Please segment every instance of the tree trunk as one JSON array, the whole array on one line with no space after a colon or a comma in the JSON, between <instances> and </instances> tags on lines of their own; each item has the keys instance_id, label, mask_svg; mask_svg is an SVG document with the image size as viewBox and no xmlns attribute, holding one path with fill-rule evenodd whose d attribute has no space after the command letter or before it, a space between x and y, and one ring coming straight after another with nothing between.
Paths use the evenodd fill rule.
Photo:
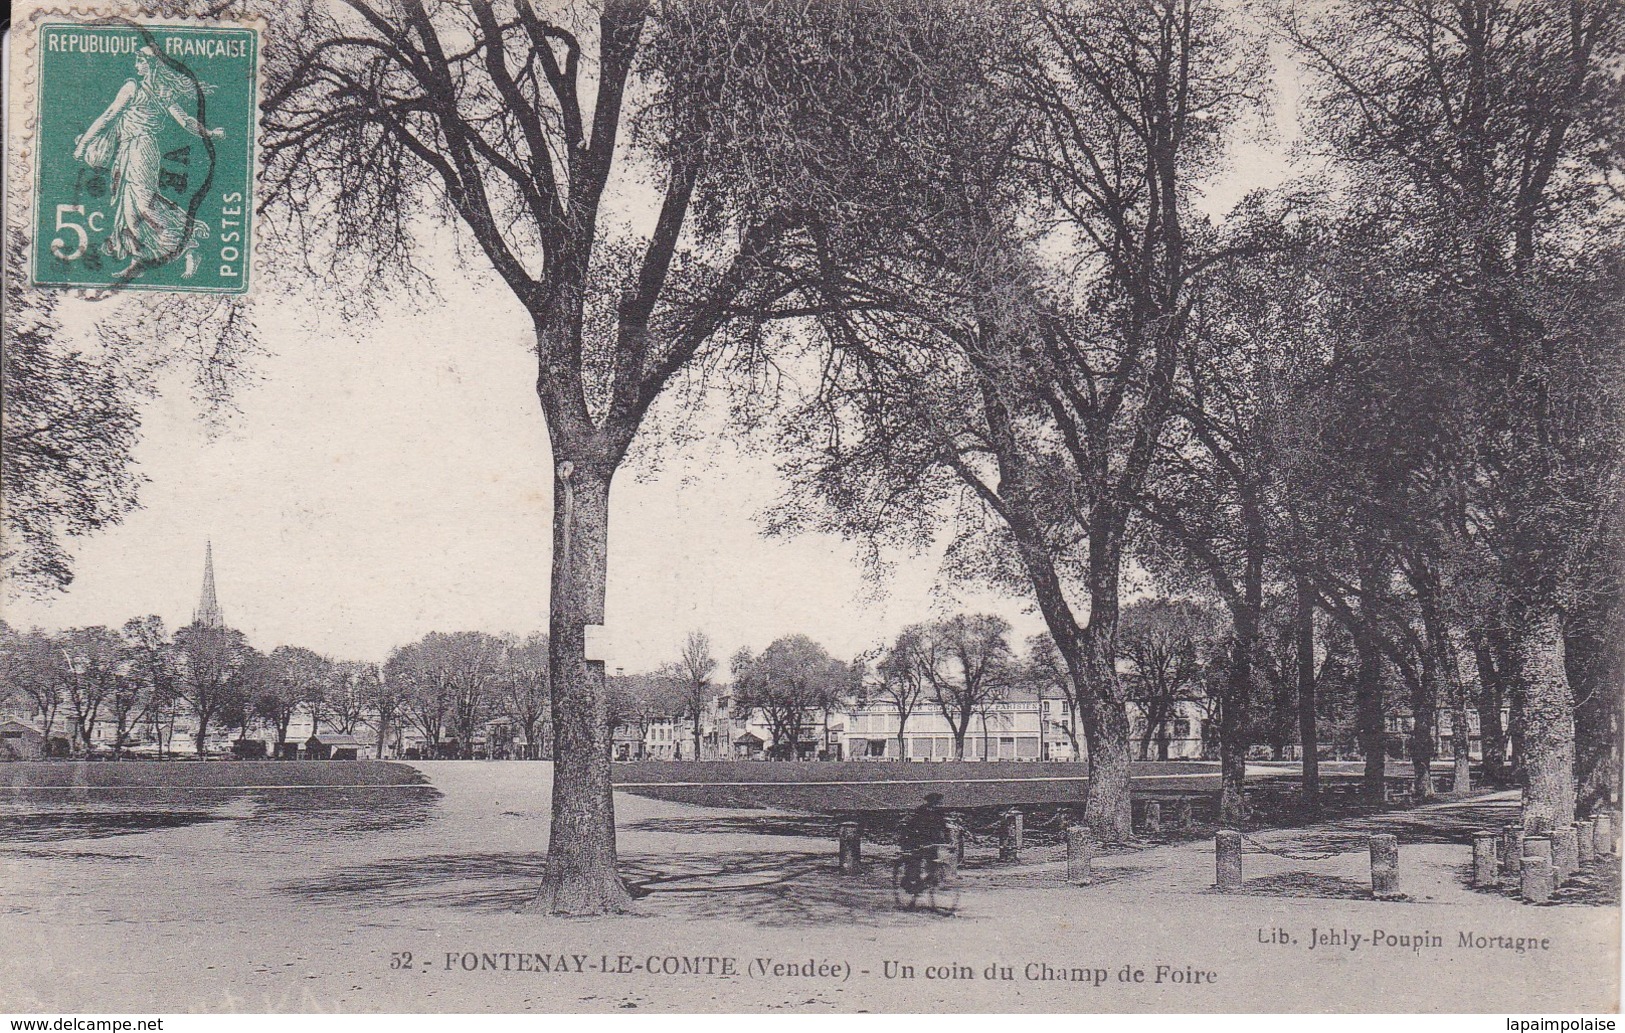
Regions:
<instances>
[{"instance_id":1,"label":"tree trunk","mask_svg":"<svg viewBox=\"0 0 1625 1033\"><path fill-rule=\"evenodd\" d=\"M1452 752L1453 760L1452 795L1465 795L1472 790L1468 691L1465 682L1458 673L1451 680L1452 702Z\"/></svg>"},{"instance_id":2,"label":"tree trunk","mask_svg":"<svg viewBox=\"0 0 1625 1033\"><path fill-rule=\"evenodd\" d=\"M1383 660L1378 639L1378 618L1375 612L1384 574L1377 563L1367 560L1361 563L1359 610L1351 628L1358 658L1356 690L1358 739L1364 760L1363 794L1369 802L1380 805L1384 799L1385 777L1385 710L1383 694Z\"/></svg>"},{"instance_id":3,"label":"tree trunk","mask_svg":"<svg viewBox=\"0 0 1625 1033\"><path fill-rule=\"evenodd\" d=\"M1501 712L1505 703L1505 691L1502 670L1486 633L1476 631L1472 636L1479 686L1476 706L1479 717L1481 753L1484 780L1492 784L1502 783L1506 777L1506 741Z\"/></svg>"},{"instance_id":4,"label":"tree trunk","mask_svg":"<svg viewBox=\"0 0 1625 1033\"><path fill-rule=\"evenodd\" d=\"M1084 634L1085 677L1080 680L1085 690L1081 704L1088 755L1088 783L1084 820L1101 842L1123 842L1132 838L1132 802L1130 782L1130 727L1115 666L1115 650L1107 635L1102 635L1096 621L1108 615L1097 607L1092 607L1089 631ZM1109 612L1113 636L1115 632L1115 605Z\"/></svg>"},{"instance_id":5,"label":"tree trunk","mask_svg":"<svg viewBox=\"0 0 1625 1033\"><path fill-rule=\"evenodd\" d=\"M1068 722L1066 730L1070 744L1074 752L1073 761L1080 761L1084 759L1084 752L1080 745L1078 730L1079 719L1076 704L1068 699Z\"/></svg>"},{"instance_id":6,"label":"tree trunk","mask_svg":"<svg viewBox=\"0 0 1625 1033\"><path fill-rule=\"evenodd\" d=\"M1445 683L1449 688L1452 723L1452 749L1453 771L1451 793L1458 796L1468 794L1472 789L1470 747L1469 700L1466 682L1462 675L1456 650L1447 624L1441 618L1435 620L1428 629L1428 643L1436 651L1436 661Z\"/></svg>"},{"instance_id":7,"label":"tree trunk","mask_svg":"<svg viewBox=\"0 0 1625 1033\"><path fill-rule=\"evenodd\" d=\"M1245 768L1248 749L1248 721L1259 620L1262 604L1264 537L1257 514L1248 506L1245 559L1240 597L1231 604L1233 631L1232 661L1221 711L1220 743L1221 779L1220 821L1231 827L1239 827L1246 815L1245 792Z\"/></svg>"},{"instance_id":8,"label":"tree trunk","mask_svg":"<svg viewBox=\"0 0 1625 1033\"><path fill-rule=\"evenodd\" d=\"M1574 702L1564 663L1564 642L1557 616L1549 611L1524 614L1513 626L1513 682L1519 704L1524 775L1523 820L1526 830L1547 832L1570 825L1575 817L1575 735Z\"/></svg>"},{"instance_id":9,"label":"tree trunk","mask_svg":"<svg viewBox=\"0 0 1625 1033\"><path fill-rule=\"evenodd\" d=\"M1523 758L1524 724L1523 680L1518 674L1519 662L1517 654L1518 648L1515 636L1507 632L1500 641L1498 659L1506 691L1506 705L1508 713L1507 737L1509 753L1507 772L1509 781L1521 785L1526 784Z\"/></svg>"},{"instance_id":10,"label":"tree trunk","mask_svg":"<svg viewBox=\"0 0 1625 1033\"><path fill-rule=\"evenodd\" d=\"M701 757L701 744L702 740L701 727L701 712L703 705L703 699L701 693L697 692L694 702L693 737L694 751L693 760L698 761Z\"/></svg>"},{"instance_id":11,"label":"tree trunk","mask_svg":"<svg viewBox=\"0 0 1625 1033\"><path fill-rule=\"evenodd\" d=\"M1373 803L1382 803L1385 780L1384 721L1382 662L1380 650L1361 619L1354 635L1358 660L1356 689L1357 701L1357 735L1364 762L1362 794Z\"/></svg>"},{"instance_id":12,"label":"tree trunk","mask_svg":"<svg viewBox=\"0 0 1625 1033\"><path fill-rule=\"evenodd\" d=\"M559 435L554 435L558 475L554 503L554 532L549 634L551 704L555 739L555 759L548 857L542 889L531 908L555 914L588 915L628 910L631 899L618 875L611 770L612 743L607 718L604 662L585 657L585 626L603 624L611 469L560 456Z\"/></svg>"},{"instance_id":13,"label":"tree trunk","mask_svg":"<svg viewBox=\"0 0 1625 1033\"><path fill-rule=\"evenodd\" d=\"M1433 795L1431 766L1435 753L1436 714L1438 695L1439 669L1431 650L1425 646L1420 661L1420 673L1412 685L1412 732L1410 737L1409 750L1412 763L1414 786L1413 798L1417 800L1431 799Z\"/></svg>"},{"instance_id":14,"label":"tree trunk","mask_svg":"<svg viewBox=\"0 0 1625 1033\"><path fill-rule=\"evenodd\" d=\"M1244 786L1246 757L1248 750L1246 726L1252 677L1253 656L1257 637L1257 611L1245 602L1232 607L1233 638L1231 662L1220 710L1220 765L1221 771L1220 822L1227 827L1240 827L1245 816Z\"/></svg>"},{"instance_id":15,"label":"tree trunk","mask_svg":"<svg viewBox=\"0 0 1625 1033\"><path fill-rule=\"evenodd\" d=\"M1150 760L1150 747L1158 728L1160 717L1159 708L1155 702L1148 701L1145 705L1144 717L1145 725L1138 744L1138 758L1142 761Z\"/></svg>"},{"instance_id":16,"label":"tree trunk","mask_svg":"<svg viewBox=\"0 0 1625 1033\"><path fill-rule=\"evenodd\" d=\"M1302 758L1302 807L1307 816L1317 816L1320 811L1316 670L1314 651L1314 599L1307 579L1300 577L1296 580L1297 610L1295 621L1296 665L1299 729Z\"/></svg>"},{"instance_id":17,"label":"tree trunk","mask_svg":"<svg viewBox=\"0 0 1625 1033\"><path fill-rule=\"evenodd\" d=\"M1576 701L1575 708L1577 811L1584 816L1598 806L1608 806L1618 798L1621 761L1621 684L1625 682L1625 608L1616 604L1611 615L1592 607L1571 616L1565 627L1565 662Z\"/></svg>"}]
</instances>

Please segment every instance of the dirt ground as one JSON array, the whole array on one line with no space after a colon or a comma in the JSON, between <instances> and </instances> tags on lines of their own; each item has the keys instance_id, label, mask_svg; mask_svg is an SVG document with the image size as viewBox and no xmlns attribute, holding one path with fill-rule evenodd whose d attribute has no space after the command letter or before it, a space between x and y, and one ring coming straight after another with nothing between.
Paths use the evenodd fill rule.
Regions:
<instances>
[{"instance_id":1,"label":"dirt ground","mask_svg":"<svg viewBox=\"0 0 1625 1033\"><path fill-rule=\"evenodd\" d=\"M546 847L550 766L542 763L435 762L419 765L431 786L176 794L147 805L92 792L0 794L0 1013L120 1011L864 1011L1338 1011L1597 1012L1619 1008L1618 868L1599 867L1551 906L1527 907L1503 893L1467 889L1471 829L1506 821L1516 808L1510 795L1254 836L1240 893L1215 893L1211 842L1148 845L1101 856L1094 886L1067 886L1059 848L1029 849L1017 865L996 863L991 844L972 848L957 915L898 912L888 884L889 847L870 846L868 875L839 876L828 819L786 812L718 809L617 794L623 868L642 896L633 915L575 921L520 913L538 884ZM1399 833L1404 900L1367 900L1366 831Z\"/></svg>"}]
</instances>

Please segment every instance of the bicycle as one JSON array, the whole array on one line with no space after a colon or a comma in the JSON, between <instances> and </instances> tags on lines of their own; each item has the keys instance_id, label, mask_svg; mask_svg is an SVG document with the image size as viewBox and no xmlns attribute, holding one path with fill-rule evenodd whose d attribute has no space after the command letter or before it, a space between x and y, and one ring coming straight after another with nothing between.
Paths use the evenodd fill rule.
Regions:
<instances>
[{"instance_id":1,"label":"bicycle","mask_svg":"<svg viewBox=\"0 0 1625 1033\"><path fill-rule=\"evenodd\" d=\"M892 865L892 884L897 907L906 910L914 910L923 905L925 909L944 914L954 914L960 899L960 887L957 874L949 864L938 859L937 850L952 848L945 844L932 844L902 852ZM911 859L918 862L918 876L911 876L908 866Z\"/></svg>"}]
</instances>

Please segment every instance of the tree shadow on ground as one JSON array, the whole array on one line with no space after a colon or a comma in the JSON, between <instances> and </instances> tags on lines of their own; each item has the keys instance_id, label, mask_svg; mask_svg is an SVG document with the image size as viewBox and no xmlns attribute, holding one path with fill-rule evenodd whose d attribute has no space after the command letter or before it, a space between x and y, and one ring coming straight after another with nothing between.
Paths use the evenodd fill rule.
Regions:
<instances>
[{"instance_id":1,"label":"tree shadow on ground","mask_svg":"<svg viewBox=\"0 0 1625 1033\"><path fill-rule=\"evenodd\" d=\"M317 906L422 906L466 909L491 913L516 910L532 900L545 870L545 853L487 853L398 858L327 871L314 878L281 884L275 890Z\"/></svg>"},{"instance_id":2,"label":"tree shadow on ground","mask_svg":"<svg viewBox=\"0 0 1625 1033\"><path fill-rule=\"evenodd\" d=\"M1213 887L1202 891L1206 894L1230 896L1253 896L1331 899L1371 899L1370 887L1362 882L1335 876L1298 872L1289 872L1270 876L1247 879L1238 889L1224 890Z\"/></svg>"},{"instance_id":3,"label":"tree shadow on ground","mask_svg":"<svg viewBox=\"0 0 1625 1033\"><path fill-rule=\"evenodd\" d=\"M887 867L855 877L840 876L828 854L790 851L736 851L719 855L635 856L622 858L622 872L640 912L694 918L716 918L768 926L843 924L890 924L901 919L928 920L933 916L906 916L895 913ZM318 877L280 884L276 891L311 905L339 907L425 906L497 913L517 911L534 900L546 867L545 853L486 853L392 859L324 872Z\"/></svg>"},{"instance_id":4,"label":"tree shadow on ground","mask_svg":"<svg viewBox=\"0 0 1625 1033\"><path fill-rule=\"evenodd\" d=\"M842 875L828 853L776 852L732 852L718 856L682 858L636 858L624 864L633 892L643 896L640 909L676 917L706 918L745 922L764 927L818 926L835 924L876 926L932 920L940 916L899 911L892 895L889 863L871 863L856 875Z\"/></svg>"},{"instance_id":5,"label":"tree shadow on ground","mask_svg":"<svg viewBox=\"0 0 1625 1033\"><path fill-rule=\"evenodd\" d=\"M229 819L227 815L194 810L104 811L45 811L0 815L0 841L52 843L76 839L93 839L158 831Z\"/></svg>"},{"instance_id":6,"label":"tree shadow on ground","mask_svg":"<svg viewBox=\"0 0 1625 1033\"><path fill-rule=\"evenodd\" d=\"M232 836L257 837L269 834L291 838L353 837L415 828L430 820L442 794L431 786L400 787L326 787L250 793L255 810L231 829Z\"/></svg>"},{"instance_id":7,"label":"tree shadow on ground","mask_svg":"<svg viewBox=\"0 0 1625 1033\"><path fill-rule=\"evenodd\" d=\"M1341 821L1331 828L1310 831L1270 830L1268 849L1340 854L1368 849L1370 834L1393 833L1401 844L1471 844L1475 833L1487 829L1497 829L1517 819L1518 809L1517 801L1470 800L1454 805L1424 809L1375 813Z\"/></svg>"},{"instance_id":8,"label":"tree shadow on ground","mask_svg":"<svg viewBox=\"0 0 1625 1033\"><path fill-rule=\"evenodd\" d=\"M1537 906L1565 906L1618 907L1621 899L1621 870L1618 858L1606 858L1583 866L1562 886L1557 889L1546 904ZM1521 900L1521 886L1509 877L1496 885L1487 887L1472 886L1473 866L1468 864L1456 868L1456 876L1459 883L1477 894L1499 897L1511 900Z\"/></svg>"},{"instance_id":9,"label":"tree shadow on ground","mask_svg":"<svg viewBox=\"0 0 1625 1033\"><path fill-rule=\"evenodd\" d=\"M53 849L45 849L25 847L0 846L0 854L50 860L69 860L103 862L152 863L154 859L146 855L89 850Z\"/></svg>"},{"instance_id":10,"label":"tree shadow on ground","mask_svg":"<svg viewBox=\"0 0 1625 1033\"><path fill-rule=\"evenodd\" d=\"M832 839L837 835L836 823L825 816L793 814L652 818L644 819L624 825L625 830L644 832L660 832L701 835L716 834L737 834L775 836L787 836Z\"/></svg>"},{"instance_id":11,"label":"tree shadow on ground","mask_svg":"<svg viewBox=\"0 0 1625 1033\"><path fill-rule=\"evenodd\" d=\"M984 885L990 888L1053 888L1067 884L1065 864L1024 867L1014 867L1007 865L991 866L981 871L963 869L966 886ZM1150 866L1125 866L1093 867L1090 884L1077 888L1082 889L1132 881L1153 870Z\"/></svg>"}]
</instances>

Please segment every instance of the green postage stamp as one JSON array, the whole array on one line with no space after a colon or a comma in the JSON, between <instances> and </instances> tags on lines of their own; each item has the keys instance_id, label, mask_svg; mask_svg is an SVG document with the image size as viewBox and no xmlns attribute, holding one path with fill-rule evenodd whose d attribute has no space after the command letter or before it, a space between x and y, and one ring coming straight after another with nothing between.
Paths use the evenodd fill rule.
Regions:
<instances>
[{"instance_id":1,"label":"green postage stamp","mask_svg":"<svg viewBox=\"0 0 1625 1033\"><path fill-rule=\"evenodd\" d=\"M246 293L250 277L260 34L253 28L194 24L168 25L106 19L76 22L46 21L38 25L35 52L37 114L32 264L34 282L40 286Z\"/></svg>"}]
</instances>

